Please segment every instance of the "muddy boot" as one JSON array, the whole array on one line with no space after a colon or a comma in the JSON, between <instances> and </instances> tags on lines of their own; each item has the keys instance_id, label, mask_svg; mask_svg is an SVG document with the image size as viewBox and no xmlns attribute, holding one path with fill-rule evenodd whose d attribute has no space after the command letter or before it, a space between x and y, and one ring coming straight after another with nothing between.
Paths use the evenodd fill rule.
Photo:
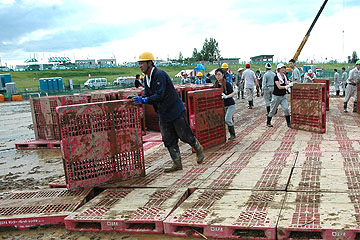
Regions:
<instances>
[{"instance_id":1,"label":"muddy boot","mask_svg":"<svg viewBox=\"0 0 360 240\"><path fill-rule=\"evenodd\" d=\"M268 106L266 107L267 111L267 116L270 112L270 106Z\"/></svg>"},{"instance_id":2,"label":"muddy boot","mask_svg":"<svg viewBox=\"0 0 360 240\"><path fill-rule=\"evenodd\" d=\"M252 105L251 102L253 101L247 101L249 102L248 109L252 109Z\"/></svg>"},{"instance_id":3,"label":"muddy boot","mask_svg":"<svg viewBox=\"0 0 360 240\"><path fill-rule=\"evenodd\" d=\"M228 140L232 140L236 138L235 133L235 131L234 126L228 126L228 131L229 129L230 136Z\"/></svg>"},{"instance_id":4,"label":"muddy boot","mask_svg":"<svg viewBox=\"0 0 360 240\"><path fill-rule=\"evenodd\" d=\"M164 171L166 173L172 172L184 169L182 168L181 157L180 150L177 144L176 146L170 147L169 146L168 150L173 161L173 166L169 168L165 168Z\"/></svg>"},{"instance_id":5,"label":"muddy boot","mask_svg":"<svg viewBox=\"0 0 360 240\"><path fill-rule=\"evenodd\" d=\"M287 124L288 128L289 127L290 129L291 125L290 115L286 116L285 116Z\"/></svg>"},{"instance_id":6,"label":"muddy boot","mask_svg":"<svg viewBox=\"0 0 360 240\"><path fill-rule=\"evenodd\" d=\"M200 164L203 162L204 156L203 152L203 148L197 139L195 139L196 141L195 140L195 145L192 147L195 149L197 157L197 163Z\"/></svg>"},{"instance_id":7,"label":"muddy boot","mask_svg":"<svg viewBox=\"0 0 360 240\"><path fill-rule=\"evenodd\" d=\"M345 91L343 91L343 97L345 97Z\"/></svg>"},{"instance_id":8,"label":"muddy boot","mask_svg":"<svg viewBox=\"0 0 360 240\"><path fill-rule=\"evenodd\" d=\"M340 90L336 90L336 96L339 96L340 94Z\"/></svg>"},{"instance_id":9,"label":"muddy boot","mask_svg":"<svg viewBox=\"0 0 360 240\"><path fill-rule=\"evenodd\" d=\"M238 91L237 96L238 94L237 99L240 99L240 91Z\"/></svg>"},{"instance_id":10,"label":"muddy boot","mask_svg":"<svg viewBox=\"0 0 360 240\"><path fill-rule=\"evenodd\" d=\"M347 102L344 102L344 112L348 112L347 109Z\"/></svg>"},{"instance_id":11,"label":"muddy boot","mask_svg":"<svg viewBox=\"0 0 360 240\"><path fill-rule=\"evenodd\" d=\"M354 102L353 112L357 112L357 102Z\"/></svg>"},{"instance_id":12,"label":"muddy boot","mask_svg":"<svg viewBox=\"0 0 360 240\"><path fill-rule=\"evenodd\" d=\"M241 91L241 98L244 99L244 91Z\"/></svg>"},{"instance_id":13,"label":"muddy boot","mask_svg":"<svg viewBox=\"0 0 360 240\"><path fill-rule=\"evenodd\" d=\"M267 120L267 127L273 127L273 125L271 123L272 117L269 117L268 115Z\"/></svg>"}]
</instances>

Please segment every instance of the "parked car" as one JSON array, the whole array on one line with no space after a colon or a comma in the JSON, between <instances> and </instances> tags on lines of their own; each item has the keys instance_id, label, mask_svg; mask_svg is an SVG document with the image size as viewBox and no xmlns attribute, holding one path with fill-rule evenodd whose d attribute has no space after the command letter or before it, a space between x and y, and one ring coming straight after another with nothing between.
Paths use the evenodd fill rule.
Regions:
<instances>
[{"instance_id":1,"label":"parked car","mask_svg":"<svg viewBox=\"0 0 360 240\"><path fill-rule=\"evenodd\" d=\"M89 88L96 88L103 87L107 86L107 79L105 78L92 78L94 79L89 79L84 83L84 87Z\"/></svg>"},{"instance_id":2,"label":"parked car","mask_svg":"<svg viewBox=\"0 0 360 240\"><path fill-rule=\"evenodd\" d=\"M113 83L114 86L119 86L130 85L134 84L135 77L119 77L115 79Z\"/></svg>"}]
</instances>

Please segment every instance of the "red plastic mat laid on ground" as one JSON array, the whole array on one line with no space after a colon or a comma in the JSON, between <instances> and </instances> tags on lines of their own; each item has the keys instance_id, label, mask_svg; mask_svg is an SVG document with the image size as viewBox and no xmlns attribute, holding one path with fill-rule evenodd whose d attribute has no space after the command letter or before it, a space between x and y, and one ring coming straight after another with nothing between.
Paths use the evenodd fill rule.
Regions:
<instances>
[{"instance_id":1,"label":"red plastic mat laid on ground","mask_svg":"<svg viewBox=\"0 0 360 240\"><path fill-rule=\"evenodd\" d=\"M65 219L66 229L77 231L98 231L105 232L112 231L142 233L163 233L163 222L170 213L188 197L188 190L185 188L179 188L159 189L153 188L151 189L108 189L103 192L79 209Z\"/></svg>"},{"instance_id":2,"label":"red plastic mat laid on ground","mask_svg":"<svg viewBox=\"0 0 360 240\"><path fill-rule=\"evenodd\" d=\"M173 236L202 236L216 238L249 239L276 239L276 226L281 207L285 196L285 192L279 192L271 191L267 192L259 191L219 190L204 189L202 190L197 190L176 209L164 222L164 226L165 234Z\"/></svg>"},{"instance_id":3,"label":"red plastic mat laid on ground","mask_svg":"<svg viewBox=\"0 0 360 240\"><path fill-rule=\"evenodd\" d=\"M291 126L296 129L315 132L320 133L325 133L326 129L326 97L325 84L321 83L314 83L310 84L294 84L291 90Z\"/></svg>"},{"instance_id":4,"label":"red plastic mat laid on ground","mask_svg":"<svg viewBox=\"0 0 360 240\"><path fill-rule=\"evenodd\" d=\"M224 103L221 97L222 89L207 89L203 90L192 91L188 92L188 101L189 119L190 125L196 137L205 149L217 145L226 141L225 119L224 110Z\"/></svg>"},{"instance_id":5,"label":"red plastic mat laid on ground","mask_svg":"<svg viewBox=\"0 0 360 240\"><path fill-rule=\"evenodd\" d=\"M102 184L114 180L122 180L138 176L144 176L145 172L141 125L139 108L126 100L113 101L85 104L73 105L56 108L59 114L61 135L61 144L67 188L74 189L81 187L88 187Z\"/></svg>"},{"instance_id":6,"label":"red plastic mat laid on ground","mask_svg":"<svg viewBox=\"0 0 360 240\"><path fill-rule=\"evenodd\" d=\"M45 149L43 148L50 149L60 149L60 140L29 140L24 142L18 143L15 144L16 149Z\"/></svg>"},{"instance_id":7,"label":"red plastic mat laid on ground","mask_svg":"<svg viewBox=\"0 0 360 240\"><path fill-rule=\"evenodd\" d=\"M36 226L45 225L55 225L64 224L64 218L84 203L88 195L92 193L92 189L73 191L58 188L56 189L36 190L18 191L10 192L3 195L0 200L0 227L15 227L21 229L25 229Z\"/></svg>"}]
</instances>

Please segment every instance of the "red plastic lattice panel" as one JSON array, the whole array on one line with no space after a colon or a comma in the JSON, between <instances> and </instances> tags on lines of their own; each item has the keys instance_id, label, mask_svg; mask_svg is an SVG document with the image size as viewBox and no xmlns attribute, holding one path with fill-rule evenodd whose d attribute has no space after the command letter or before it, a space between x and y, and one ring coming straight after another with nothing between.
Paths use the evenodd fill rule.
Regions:
<instances>
[{"instance_id":1,"label":"red plastic lattice panel","mask_svg":"<svg viewBox=\"0 0 360 240\"><path fill-rule=\"evenodd\" d=\"M61 134L61 142L67 188L71 189L94 186L113 180L124 180L132 177L144 175L145 170L140 116L139 107L132 105L129 101L123 100L67 106L56 108L59 114Z\"/></svg>"},{"instance_id":2,"label":"red plastic lattice panel","mask_svg":"<svg viewBox=\"0 0 360 240\"><path fill-rule=\"evenodd\" d=\"M53 225L64 224L64 218L79 207L83 203L85 199L92 191L91 189L75 191L69 191L66 189L50 189L46 190L32 190L17 192L11 192L7 194L0 199L0 227L6 227L10 226L24 229L41 225Z\"/></svg>"},{"instance_id":3,"label":"red plastic lattice panel","mask_svg":"<svg viewBox=\"0 0 360 240\"><path fill-rule=\"evenodd\" d=\"M222 92L221 89L208 89L204 90L192 91L188 92L188 101L189 119L190 125L196 137L205 149L224 142L226 141L226 135L224 115L224 105L223 101L220 96Z\"/></svg>"},{"instance_id":4,"label":"red plastic lattice panel","mask_svg":"<svg viewBox=\"0 0 360 240\"><path fill-rule=\"evenodd\" d=\"M292 127L296 129L310 131L320 133L324 133L326 130L326 97L325 84L295 84L292 89L291 94L291 111Z\"/></svg>"}]
</instances>

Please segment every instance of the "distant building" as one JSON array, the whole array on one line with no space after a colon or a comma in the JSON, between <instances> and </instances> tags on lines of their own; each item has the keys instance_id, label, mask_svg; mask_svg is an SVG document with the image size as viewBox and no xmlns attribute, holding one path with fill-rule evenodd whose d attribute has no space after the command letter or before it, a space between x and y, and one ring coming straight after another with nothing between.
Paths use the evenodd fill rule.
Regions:
<instances>
[{"instance_id":1,"label":"distant building","mask_svg":"<svg viewBox=\"0 0 360 240\"><path fill-rule=\"evenodd\" d=\"M71 62L71 61L69 57L50 57L49 59L48 57L48 62L53 63L66 63Z\"/></svg>"},{"instance_id":2,"label":"distant building","mask_svg":"<svg viewBox=\"0 0 360 240\"><path fill-rule=\"evenodd\" d=\"M96 59L88 59L84 60L75 60L75 65L80 68L95 68L96 63L95 60Z\"/></svg>"},{"instance_id":3,"label":"distant building","mask_svg":"<svg viewBox=\"0 0 360 240\"><path fill-rule=\"evenodd\" d=\"M99 59L98 61L97 59L97 64L100 65L116 65L116 59Z\"/></svg>"},{"instance_id":4,"label":"distant building","mask_svg":"<svg viewBox=\"0 0 360 240\"><path fill-rule=\"evenodd\" d=\"M275 55L258 55L260 56L255 56L250 58L251 60L251 62L256 63L260 63L273 62L273 56Z\"/></svg>"},{"instance_id":5,"label":"distant building","mask_svg":"<svg viewBox=\"0 0 360 240\"><path fill-rule=\"evenodd\" d=\"M220 63L235 64L239 64L240 62L240 58L221 58Z\"/></svg>"}]
</instances>

